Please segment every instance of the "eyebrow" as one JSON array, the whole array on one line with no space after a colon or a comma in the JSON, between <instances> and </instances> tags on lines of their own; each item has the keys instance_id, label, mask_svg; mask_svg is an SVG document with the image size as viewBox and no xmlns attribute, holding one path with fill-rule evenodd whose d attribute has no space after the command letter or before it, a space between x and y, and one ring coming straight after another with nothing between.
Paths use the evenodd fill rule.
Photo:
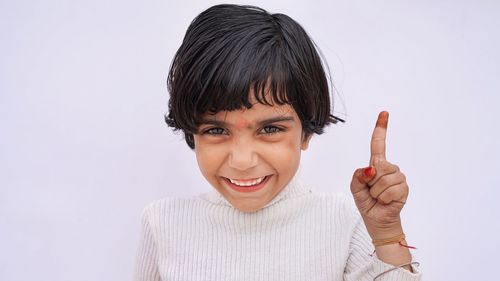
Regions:
<instances>
[{"instance_id":1,"label":"eyebrow","mask_svg":"<svg viewBox=\"0 0 500 281\"><path fill-rule=\"evenodd\" d=\"M265 126L273 123L282 122L293 122L294 118L291 116L277 116L279 117L274 117L262 120L257 122L259 128L260 127ZM217 126L224 127L231 125L223 121L207 119L202 119L200 125L213 125Z\"/></svg>"}]
</instances>

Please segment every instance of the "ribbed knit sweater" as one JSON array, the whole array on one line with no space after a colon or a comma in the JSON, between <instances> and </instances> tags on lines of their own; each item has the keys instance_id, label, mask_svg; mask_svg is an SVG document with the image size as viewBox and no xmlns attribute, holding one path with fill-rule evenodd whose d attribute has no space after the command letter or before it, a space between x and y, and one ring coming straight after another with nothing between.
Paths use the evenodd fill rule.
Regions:
<instances>
[{"instance_id":1,"label":"ribbed knit sweater","mask_svg":"<svg viewBox=\"0 0 500 281\"><path fill-rule=\"evenodd\" d=\"M379 260L373 253L374 249L367 231L351 197L335 193L322 193L311 190L295 178L270 202L264 208L252 213L240 212L215 190L188 198L164 198L148 204L143 210L141 236L138 249L134 277L134 281L186 281L209 280L217 281L234 280L292 280L311 281L320 280L337 281L344 280L348 281L371 280L379 273L394 267ZM414 267L415 274L401 268L387 273L376 280L421 280L421 273Z\"/></svg>"}]
</instances>

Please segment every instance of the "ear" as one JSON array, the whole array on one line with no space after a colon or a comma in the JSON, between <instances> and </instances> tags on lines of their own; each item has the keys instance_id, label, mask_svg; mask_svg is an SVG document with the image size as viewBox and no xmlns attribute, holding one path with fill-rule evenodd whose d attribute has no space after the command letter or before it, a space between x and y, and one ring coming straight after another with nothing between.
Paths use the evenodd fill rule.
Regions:
<instances>
[{"instance_id":1,"label":"ear","mask_svg":"<svg viewBox=\"0 0 500 281\"><path fill-rule=\"evenodd\" d=\"M309 143L311 139L313 134L308 134L310 135L303 134L302 138L301 149L302 150L304 151L308 149Z\"/></svg>"}]
</instances>

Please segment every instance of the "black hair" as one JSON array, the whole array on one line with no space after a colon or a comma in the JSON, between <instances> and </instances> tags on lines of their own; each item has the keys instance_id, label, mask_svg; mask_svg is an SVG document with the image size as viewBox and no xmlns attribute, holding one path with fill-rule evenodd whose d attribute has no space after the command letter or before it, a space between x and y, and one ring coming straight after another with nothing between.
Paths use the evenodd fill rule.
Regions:
<instances>
[{"instance_id":1,"label":"black hair","mask_svg":"<svg viewBox=\"0 0 500 281\"><path fill-rule=\"evenodd\" d=\"M315 45L303 28L287 15L277 13L272 15L263 9L254 6L222 4L211 7L199 14L191 23L187 30L183 41L172 62L168 76L167 85L170 96L168 107L169 111L165 118L166 123L175 130L182 130L189 148L194 149L194 134L196 134L203 114L242 109L252 107L249 98L249 90L253 87L255 100L266 105L279 104L290 104L296 112L301 122L305 136L323 133L323 128L331 123L345 122L330 113L330 98L328 81Z\"/></svg>"}]
</instances>

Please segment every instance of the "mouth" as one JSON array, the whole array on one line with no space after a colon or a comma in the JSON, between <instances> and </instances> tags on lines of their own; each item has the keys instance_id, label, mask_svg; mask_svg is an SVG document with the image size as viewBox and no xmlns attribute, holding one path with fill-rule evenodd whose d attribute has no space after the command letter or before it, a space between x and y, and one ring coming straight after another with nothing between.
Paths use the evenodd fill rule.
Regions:
<instances>
[{"instance_id":1,"label":"mouth","mask_svg":"<svg viewBox=\"0 0 500 281\"><path fill-rule=\"evenodd\" d=\"M236 191L241 192L253 192L262 189L272 175L268 175L266 176L257 178L249 179L232 179L223 177L224 180L230 188Z\"/></svg>"}]
</instances>

